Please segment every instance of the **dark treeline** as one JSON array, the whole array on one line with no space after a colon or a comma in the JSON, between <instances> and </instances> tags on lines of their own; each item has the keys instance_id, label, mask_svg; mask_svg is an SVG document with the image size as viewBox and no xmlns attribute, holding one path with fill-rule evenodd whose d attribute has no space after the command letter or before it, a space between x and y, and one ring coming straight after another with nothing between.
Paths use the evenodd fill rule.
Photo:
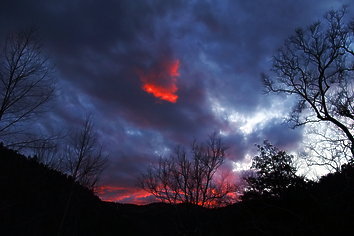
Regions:
<instances>
[{"instance_id":1,"label":"dark treeline","mask_svg":"<svg viewBox=\"0 0 354 236\"><path fill-rule=\"evenodd\" d=\"M338 235L351 230L351 223L354 219L354 166L349 164L343 166L341 172L332 173L322 177L317 183L312 182L288 188L276 197L260 195L226 207L211 209L194 205L184 204L175 205L171 204L157 203L141 206L103 202L88 189L75 183L72 178L39 163L33 158L28 158L2 146L0 146L0 171L1 175L0 186L1 190L0 201L0 235L118 235L126 231L130 235L248 235L299 235L310 234L322 235L330 233ZM67 205L68 195L74 185L73 197L67 214L63 222L64 211Z\"/></svg>"}]
</instances>

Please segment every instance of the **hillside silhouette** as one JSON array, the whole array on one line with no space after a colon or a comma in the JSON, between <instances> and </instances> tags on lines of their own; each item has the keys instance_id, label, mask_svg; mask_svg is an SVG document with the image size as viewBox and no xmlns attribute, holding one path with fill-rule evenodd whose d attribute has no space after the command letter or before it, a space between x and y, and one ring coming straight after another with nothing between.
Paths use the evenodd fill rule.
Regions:
<instances>
[{"instance_id":1,"label":"hillside silhouette","mask_svg":"<svg viewBox=\"0 0 354 236\"><path fill-rule=\"evenodd\" d=\"M62 235L102 235L102 234L118 232L119 228L111 228L106 226L121 223L122 221L115 217L116 213L89 190L77 184L69 177L57 171L51 169L39 163L33 158L28 158L2 146L0 148L0 186L1 190L0 199L0 235L56 235L59 229L66 208L69 192L73 189L73 196L70 205L68 209L68 213L62 227Z\"/></svg>"},{"instance_id":2,"label":"hillside silhouette","mask_svg":"<svg viewBox=\"0 0 354 236\"><path fill-rule=\"evenodd\" d=\"M332 234L339 235L351 231L351 224L354 219L354 166L349 164L342 167L342 171L330 174L321 178L318 182L308 182L300 187L290 188L278 198L264 197L254 197L226 207L211 209L189 204L177 204L154 203L143 206L104 202L99 199L92 191L74 182L72 178L38 163L35 158L29 158L0 145L0 235L157 235L285 235L312 234L319 235ZM73 192L71 200L68 208L69 193Z\"/></svg>"}]
</instances>

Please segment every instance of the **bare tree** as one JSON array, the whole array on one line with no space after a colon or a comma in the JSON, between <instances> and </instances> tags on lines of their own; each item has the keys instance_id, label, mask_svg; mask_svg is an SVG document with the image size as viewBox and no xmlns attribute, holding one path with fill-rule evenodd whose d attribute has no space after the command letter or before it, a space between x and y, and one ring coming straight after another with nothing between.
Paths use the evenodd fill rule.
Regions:
<instances>
[{"instance_id":1,"label":"bare tree","mask_svg":"<svg viewBox=\"0 0 354 236\"><path fill-rule=\"evenodd\" d=\"M293 111L291 118L295 123L296 126L312 123L323 122L328 122L332 124L336 127L338 133L342 133L349 144L352 157L354 156L354 139L353 135L354 123L354 72L354 52L353 48L354 30L354 23L350 24L346 24L344 18L346 11L344 7L342 10L334 11L329 11L325 16L325 22L317 22L305 29L297 29L294 35L288 39L273 60L273 76L264 75L263 77L266 88L271 92L297 95L298 102Z\"/></svg>"},{"instance_id":2,"label":"bare tree","mask_svg":"<svg viewBox=\"0 0 354 236\"><path fill-rule=\"evenodd\" d=\"M55 139L48 140L43 140L40 144L35 146L36 147L31 148L31 150L34 156L39 163L41 163L50 168L58 171L62 171L63 165L63 155L61 155L60 151L60 147L58 144L58 140L63 140L63 138L57 138Z\"/></svg>"},{"instance_id":3,"label":"bare tree","mask_svg":"<svg viewBox=\"0 0 354 236\"><path fill-rule=\"evenodd\" d=\"M94 191L99 178L107 163L107 157L104 156L102 152L102 148L98 143L97 136L93 128L92 118L89 114L85 119L81 128L75 132L69 137L70 139L64 150L64 153L62 159L63 166L61 168L63 172L71 176L73 179L72 185L68 196L66 205L58 230L58 235L62 235L63 227L67 217L75 190L75 183L78 183Z\"/></svg>"},{"instance_id":4,"label":"bare tree","mask_svg":"<svg viewBox=\"0 0 354 236\"><path fill-rule=\"evenodd\" d=\"M51 68L48 63L41 50L41 46L36 37L34 29L10 35L3 45L3 49L0 56L0 139L6 139L14 135L24 134L26 140L22 142L15 140L22 144L29 143L31 144L37 140L26 139L31 136L23 125L27 121L43 110L44 106L54 94L54 83L50 76Z\"/></svg>"},{"instance_id":5,"label":"bare tree","mask_svg":"<svg viewBox=\"0 0 354 236\"><path fill-rule=\"evenodd\" d=\"M168 159L160 158L157 166L153 165L148 169L146 173L142 175L139 185L145 190L164 202L173 203L189 203L208 207L215 206L219 206L229 202L230 193L236 192L235 186L222 181L218 182L215 179L215 173L222 164L224 160L226 147L222 144L221 139L214 134L209 138L208 142L204 145L194 142L192 146L192 155L190 158L182 147L177 147L173 155Z\"/></svg>"},{"instance_id":6,"label":"bare tree","mask_svg":"<svg viewBox=\"0 0 354 236\"><path fill-rule=\"evenodd\" d=\"M97 136L94 130L92 120L89 115L85 120L81 129L71 135L69 142L64 151L63 159L64 165L64 171L68 174L73 177L74 180L82 185L87 187L93 191L105 166L107 162L107 158L103 155L102 151L102 147L99 146L97 140Z\"/></svg>"},{"instance_id":7,"label":"bare tree","mask_svg":"<svg viewBox=\"0 0 354 236\"><path fill-rule=\"evenodd\" d=\"M299 156L303 162L304 160L308 167L315 166L319 166L325 168L328 172L336 171L340 171L343 165L344 164L350 162L351 156L350 145L346 137L339 133L334 125L330 125L319 127L318 126L312 127L310 124L305 131L304 148L304 152L301 152Z\"/></svg>"}]
</instances>

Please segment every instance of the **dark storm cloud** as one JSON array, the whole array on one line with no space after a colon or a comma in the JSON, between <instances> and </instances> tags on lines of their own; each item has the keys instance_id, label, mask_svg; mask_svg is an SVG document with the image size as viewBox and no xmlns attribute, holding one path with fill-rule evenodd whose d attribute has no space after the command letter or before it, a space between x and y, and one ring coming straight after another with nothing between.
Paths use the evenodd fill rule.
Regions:
<instances>
[{"instance_id":1,"label":"dark storm cloud","mask_svg":"<svg viewBox=\"0 0 354 236\"><path fill-rule=\"evenodd\" d=\"M279 121L279 120L274 119L270 121L269 121L267 125L262 130L262 137L266 137L270 142L276 146L285 150L289 150L296 149L299 140L302 140L302 131L303 131L302 127L294 129L292 128L290 124L287 124Z\"/></svg>"},{"instance_id":2,"label":"dark storm cloud","mask_svg":"<svg viewBox=\"0 0 354 236\"><path fill-rule=\"evenodd\" d=\"M41 34L45 49L56 66L59 88L57 105L44 121L46 127L58 126L62 128L75 126L86 113L94 114L96 126L99 130L100 139L110 153L111 164L105 173L104 180L106 184L129 187L134 185L135 175L145 167L157 155L168 155L168 151L176 144L188 145L194 139L202 140L213 131L226 130L232 131L225 139L229 146L232 160L241 160L247 152L264 139L268 139L278 145L293 148L302 139L301 130L291 131L277 119L273 119L254 129L251 134L246 134L237 129L226 119L215 112L215 100L225 109L233 110L248 117L255 116L260 109L272 109L273 97L263 95L259 74L269 67L271 55L293 31L296 27L307 25L320 18L327 9L340 7L345 1L306 1L261 1L127 1L29 1L3 1L0 9L1 35L29 26L36 26ZM143 91L138 71L150 71L157 64L178 59L180 63L180 75L177 80L179 98L176 104L162 101Z\"/></svg>"}]
</instances>

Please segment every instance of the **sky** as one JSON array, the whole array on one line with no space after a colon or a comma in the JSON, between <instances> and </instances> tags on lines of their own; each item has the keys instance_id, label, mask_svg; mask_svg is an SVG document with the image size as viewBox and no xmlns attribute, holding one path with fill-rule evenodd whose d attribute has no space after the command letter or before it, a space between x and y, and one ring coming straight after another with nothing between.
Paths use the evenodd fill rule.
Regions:
<instances>
[{"instance_id":1,"label":"sky","mask_svg":"<svg viewBox=\"0 0 354 236\"><path fill-rule=\"evenodd\" d=\"M56 98L49 112L38 121L37 127L40 132L49 133L58 130L69 130L79 126L87 113L92 115L100 142L109 156L109 164L103 174L99 194L102 199L127 203L148 203L152 198L136 186L137 177L160 156L168 156L170 151L177 145L189 146L193 140L203 141L213 132L219 133L229 149L224 168L231 171L241 168L255 152L255 144L260 144L266 139L280 148L291 151L300 149L304 137L302 128L292 129L290 125L283 122L293 103L292 98L265 94L260 75L270 69L272 56L297 27L305 27L321 18L327 10L338 9L344 4L350 4L349 0L229 0L203 0L155 0L147 1L133 0L108 1L67 0L55 1L3 0L0 9L0 37L4 38L8 33L35 26L38 30L42 43L42 48L55 68L53 75L57 82ZM353 4L348 6L350 15L354 14Z\"/></svg>"}]
</instances>

